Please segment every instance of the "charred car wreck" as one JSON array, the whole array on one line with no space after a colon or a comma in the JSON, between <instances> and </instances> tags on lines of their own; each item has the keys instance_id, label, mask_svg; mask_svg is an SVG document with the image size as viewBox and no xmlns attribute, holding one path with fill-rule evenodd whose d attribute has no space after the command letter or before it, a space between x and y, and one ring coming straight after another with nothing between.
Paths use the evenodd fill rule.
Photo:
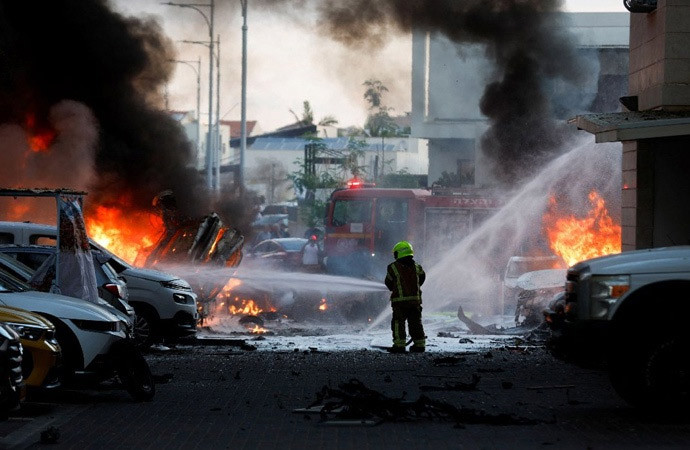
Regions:
<instances>
[{"instance_id":1,"label":"charred car wreck","mask_svg":"<svg viewBox=\"0 0 690 450\"><path fill-rule=\"evenodd\" d=\"M154 266L160 263L210 263L230 267L236 267L241 262L244 239L243 235L236 229L226 226L216 213L211 213L200 220L187 217L181 214L171 191L164 191L154 199L153 204L160 212L165 226L165 232L146 259L146 266Z\"/></svg>"}]
</instances>

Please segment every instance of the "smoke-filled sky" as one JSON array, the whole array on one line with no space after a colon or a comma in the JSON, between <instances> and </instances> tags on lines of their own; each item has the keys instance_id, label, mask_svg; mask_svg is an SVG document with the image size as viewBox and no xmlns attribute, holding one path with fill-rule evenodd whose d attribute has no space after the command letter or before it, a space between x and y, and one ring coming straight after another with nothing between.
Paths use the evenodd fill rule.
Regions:
<instances>
[{"instance_id":1,"label":"smoke-filled sky","mask_svg":"<svg viewBox=\"0 0 690 450\"><path fill-rule=\"evenodd\" d=\"M173 58L189 60L202 56L202 74L206 74L206 48L175 41L183 39L207 41L209 32L202 18L191 9L160 5L158 0L124 1L96 0L24 1L0 0L0 170L7 186L72 187L91 191L91 204L110 203L148 209L153 196L165 189L173 189L183 210L194 216L208 209L213 199L202 195L201 176L187 167L191 146L176 123L163 110L163 88L173 72L186 73L192 80L175 77L169 86L171 109L193 109L196 89L191 69L172 63ZM373 77L382 80L389 89L383 103L401 113L409 109L410 81L410 32L413 25L440 32L457 42L486 43L494 61L506 75L503 82L490 85L480 107L495 125L515 123L512 112L517 105L535 129L548 129L546 109L533 107L544 103L539 84L542 77L576 83L584 66L576 64L568 36L560 32L549 32L543 18L563 5L561 0L384 1L348 0L250 0L249 119L258 119L264 130L295 121L289 109L300 113L303 100L311 100L316 121L326 115L335 115L343 125L361 125L367 112L362 97L362 81ZM238 118L240 34L239 0L216 0L216 32L221 35L222 100L220 109L225 118ZM512 134L487 132L484 144L495 149L494 159L510 161L526 160L521 151L506 158L504 150L523 140L524 126ZM533 155L552 155L559 142L545 132L538 142L525 141ZM54 139L45 139L47 149L33 144L33 140L52 132ZM500 105L506 89L511 93L513 109Z\"/></svg>"},{"instance_id":2,"label":"smoke-filled sky","mask_svg":"<svg viewBox=\"0 0 690 450\"><path fill-rule=\"evenodd\" d=\"M300 7L310 2L302 1L285 2L260 0L249 0L248 120L258 120L262 130L268 131L295 121L290 109L300 115L304 99L311 102L317 121L327 115L334 115L342 126L363 126L367 113L362 84L368 78L380 78L389 89L384 101L394 109L393 114L401 114L410 110L411 37L389 34L375 48L369 47L365 51L349 49L324 36L309 9ZM241 19L239 15L239 0L217 0L216 32L221 38L221 115L230 120L238 120L240 116ZM172 40L208 40L208 29L200 14L189 9L162 5L160 0L112 0L116 9L135 16L154 15ZM178 110L194 110L196 103L196 76L191 68L178 64L168 89L169 107ZM204 46L176 42L179 59L195 61L201 57L202 75L202 117L207 108L208 50ZM566 0L564 6L566 11L625 11L621 0ZM280 7L281 3L290 3L290 10ZM177 3L196 3L181 0Z\"/></svg>"}]
</instances>

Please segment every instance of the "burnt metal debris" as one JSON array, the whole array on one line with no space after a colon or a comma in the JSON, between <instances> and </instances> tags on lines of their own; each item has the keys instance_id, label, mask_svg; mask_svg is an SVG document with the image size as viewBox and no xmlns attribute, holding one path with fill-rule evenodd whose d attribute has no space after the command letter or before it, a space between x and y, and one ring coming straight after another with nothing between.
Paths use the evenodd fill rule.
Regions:
<instances>
[{"instance_id":1,"label":"burnt metal debris","mask_svg":"<svg viewBox=\"0 0 690 450\"><path fill-rule=\"evenodd\" d=\"M167 190L158 194L153 201L153 206L157 209L163 220L165 232L145 261L149 266L160 262L177 263L211 263L231 267L237 267L242 259L242 248L244 241L243 235L236 229L226 226L216 213L211 213L199 220L187 217L179 210L173 191Z\"/></svg>"},{"instance_id":2,"label":"burnt metal debris","mask_svg":"<svg viewBox=\"0 0 690 450\"><path fill-rule=\"evenodd\" d=\"M322 425L374 425L385 421L394 422L421 420L438 420L455 423L458 427L467 424L514 425L527 425L541 423L537 420L505 414L492 414L474 409L460 407L422 395L415 401L405 401L405 393L399 398L392 398L365 386L360 380L352 379L340 385L337 389L325 386L316 394L317 398L308 408L294 410L295 413L320 413Z\"/></svg>"},{"instance_id":3,"label":"burnt metal debris","mask_svg":"<svg viewBox=\"0 0 690 450\"><path fill-rule=\"evenodd\" d=\"M153 200L153 206L161 216L164 224L165 232L156 244L146 259L145 266L154 267L159 263L178 264L182 263L203 264L211 264L228 267L237 267L242 259L242 249L244 242L244 237L240 231L224 224L221 218L215 213L211 213L201 218L191 218L186 216L179 210L176 199L172 191L167 190L158 194ZM200 286L193 286L201 303L207 303L215 298L228 280L220 282L210 282Z\"/></svg>"}]
</instances>

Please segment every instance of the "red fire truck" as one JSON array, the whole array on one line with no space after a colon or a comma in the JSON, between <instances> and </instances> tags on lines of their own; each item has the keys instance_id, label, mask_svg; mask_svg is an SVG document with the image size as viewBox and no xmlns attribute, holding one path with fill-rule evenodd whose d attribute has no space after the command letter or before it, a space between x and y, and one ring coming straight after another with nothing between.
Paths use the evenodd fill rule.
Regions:
<instances>
[{"instance_id":1,"label":"red fire truck","mask_svg":"<svg viewBox=\"0 0 690 450\"><path fill-rule=\"evenodd\" d=\"M392 248L399 240L407 240L413 244L416 259L427 264L433 263L450 244L459 242L494 212L499 205L499 200L488 191L480 189L448 189L442 190L369 188L357 183L349 183L349 188L337 190L332 193L326 207L324 249L329 272L357 276L378 276L386 267L385 261L390 262Z\"/></svg>"}]
</instances>

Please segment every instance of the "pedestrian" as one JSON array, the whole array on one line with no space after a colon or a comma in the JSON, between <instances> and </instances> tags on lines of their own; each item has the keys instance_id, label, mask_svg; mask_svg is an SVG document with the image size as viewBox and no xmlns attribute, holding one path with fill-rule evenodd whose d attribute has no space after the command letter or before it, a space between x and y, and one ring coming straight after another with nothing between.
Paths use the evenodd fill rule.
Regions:
<instances>
[{"instance_id":1,"label":"pedestrian","mask_svg":"<svg viewBox=\"0 0 690 450\"><path fill-rule=\"evenodd\" d=\"M319 268L319 249L316 235L312 235L307 243L304 247L302 251L302 265L305 270L309 272L317 272Z\"/></svg>"},{"instance_id":2,"label":"pedestrian","mask_svg":"<svg viewBox=\"0 0 690 450\"><path fill-rule=\"evenodd\" d=\"M393 248L394 262L388 265L385 283L391 293L392 319L391 324L393 340L393 346L389 349L393 353L405 353L407 340L405 327L406 321L409 327L409 331L413 344L410 348L410 352L424 352L426 343L424 331L421 319L422 311L422 297L421 286L425 280L425 273L421 265L417 264L413 258L414 253L412 245L406 241L399 241Z\"/></svg>"}]
</instances>

